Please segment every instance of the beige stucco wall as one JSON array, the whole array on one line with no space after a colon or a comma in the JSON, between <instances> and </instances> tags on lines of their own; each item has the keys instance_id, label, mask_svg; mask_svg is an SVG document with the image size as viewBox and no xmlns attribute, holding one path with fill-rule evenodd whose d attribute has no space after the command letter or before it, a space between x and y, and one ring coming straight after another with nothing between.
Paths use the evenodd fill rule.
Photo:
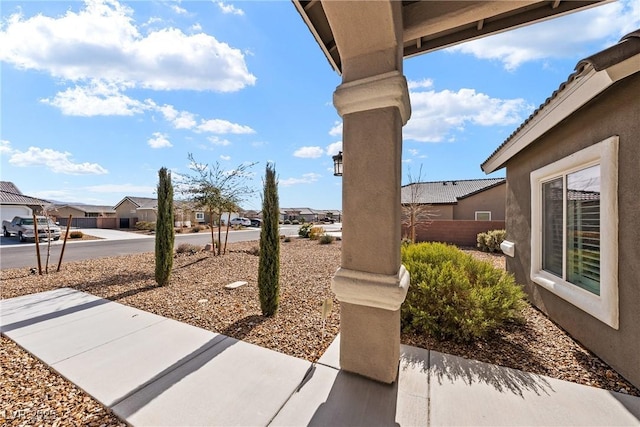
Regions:
<instances>
[{"instance_id":1,"label":"beige stucco wall","mask_svg":"<svg viewBox=\"0 0 640 427\"><path fill-rule=\"evenodd\" d=\"M122 218L138 218L137 206L130 201L129 200L125 200L118 206L116 208L117 217Z\"/></svg>"},{"instance_id":2,"label":"beige stucco wall","mask_svg":"<svg viewBox=\"0 0 640 427\"><path fill-rule=\"evenodd\" d=\"M506 184L501 184L494 187L468 197L458 200L458 204L453 207L453 219L458 220L475 220L475 211L487 211L491 212L491 220L495 221L504 220L505 216L506 192Z\"/></svg>"},{"instance_id":3,"label":"beige stucco wall","mask_svg":"<svg viewBox=\"0 0 640 427\"><path fill-rule=\"evenodd\" d=\"M441 220L451 220L455 218L453 218L454 206L452 205L433 205L428 208L429 214L434 221Z\"/></svg>"},{"instance_id":4,"label":"beige stucco wall","mask_svg":"<svg viewBox=\"0 0 640 427\"><path fill-rule=\"evenodd\" d=\"M524 284L533 302L575 338L592 351L636 386L640 387L640 251L640 200L638 188L640 177L640 76L636 74L616 85L544 136L538 142L519 153L507 164L507 206L506 211L507 239L516 243L515 258L507 258L507 269L514 273L518 282ZM529 277L531 216L530 211L530 172L614 135L619 135L618 213L619 229L618 285L619 289L619 329L615 330L600 321L532 282Z\"/></svg>"}]
</instances>

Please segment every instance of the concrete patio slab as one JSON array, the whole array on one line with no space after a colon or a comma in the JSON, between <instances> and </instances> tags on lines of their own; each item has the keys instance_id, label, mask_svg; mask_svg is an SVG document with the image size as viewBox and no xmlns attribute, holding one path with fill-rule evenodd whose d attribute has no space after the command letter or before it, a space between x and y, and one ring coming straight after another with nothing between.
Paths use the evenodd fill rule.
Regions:
<instances>
[{"instance_id":1,"label":"concrete patio slab","mask_svg":"<svg viewBox=\"0 0 640 427\"><path fill-rule=\"evenodd\" d=\"M0 301L2 333L96 398L129 424L134 426L183 425L263 426L272 425L426 426L505 425L547 426L552 425L609 426L640 426L640 398L576 384L414 347L401 345L398 378L394 384L386 385L339 370L339 334L316 365L296 358L71 289L57 290Z\"/></svg>"},{"instance_id":2,"label":"concrete patio slab","mask_svg":"<svg viewBox=\"0 0 640 427\"><path fill-rule=\"evenodd\" d=\"M70 288L61 288L53 290L9 299L0 300L0 330L3 332L17 329L43 322L77 312L79 306L87 308L102 305L108 301L93 295L77 291Z\"/></svg>"},{"instance_id":3,"label":"concrete patio slab","mask_svg":"<svg viewBox=\"0 0 640 427\"><path fill-rule=\"evenodd\" d=\"M62 322L55 327L49 328L43 327L41 322L36 322L38 331L28 332L32 326L27 319L22 321L23 327L9 330L2 332L7 336L15 340L45 363L52 365L63 360L100 346L166 319L157 315L109 301L103 304L109 304L114 308L109 310L102 310L87 317L77 316L76 321ZM77 305L75 311L71 306L63 311L66 313L76 313L95 307L91 303ZM51 319L60 319L61 310L51 314Z\"/></svg>"},{"instance_id":4,"label":"concrete patio slab","mask_svg":"<svg viewBox=\"0 0 640 427\"><path fill-rule=\"evenodd\" d=\"M559 380L431 351L430 356L430 424L441 426L635 426L640 425L640 398ZM456 408L452 408L452 402L459 402Z\"/></svg>"},{"instance_id":5,"label":"concrete patio slab","mask_svg":"<svg viewBox=\"0 0 640 427\"><path fill-rule=\"evenodd\" d=\"M177 367L112 408L114 413L132 425L143 426L266 426L277 413L302 381L312 363L231 338L227 338L208 350L198 355L186 363Z\"/></svg>"},{"instance_id":6,"label":"concrete patio slab","mask_svg":"<svg viewBox=\"0 0 640 427\"><path fill-rule=\"evenodd\" d=\"M159 322L57 363L52 364L53 368L66 378L86 391L107 407L112 406L199 354L207 350L228 337L170 319Z\"/></svg>"},{"instance_id":7,"label":"concrete patio slab","mask_svg":"<svg viewBox=\"0 0 640 427\"><path fill-rule=\"evenodd\" d=\"M353 374L320 364L315 365L310 375L282 409L270 426L392 426L396 425L407 426L427 425L428 417L428 376L425 367L428 363L428 350L412 348L406 348L399 366L398 380L390 385L377 382Z\"/></svg>"}]
</instances>

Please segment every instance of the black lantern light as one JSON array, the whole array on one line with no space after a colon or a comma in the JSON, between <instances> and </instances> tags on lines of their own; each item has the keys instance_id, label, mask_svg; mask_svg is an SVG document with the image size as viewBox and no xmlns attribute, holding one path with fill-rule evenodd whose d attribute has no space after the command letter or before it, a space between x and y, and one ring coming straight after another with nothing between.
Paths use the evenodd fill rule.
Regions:
<instances>
[{"instance_id":1,"label":"black lantern light","mask_svg":"<svg viewBox=\"0 0 640 427\"><path fill-rule=\"evenodd\" d=\"M334 176L342 176L343 174L343 160L342 151L340 151L337 155L333 156L334 168Z\"/></svg>"}]
</instances>

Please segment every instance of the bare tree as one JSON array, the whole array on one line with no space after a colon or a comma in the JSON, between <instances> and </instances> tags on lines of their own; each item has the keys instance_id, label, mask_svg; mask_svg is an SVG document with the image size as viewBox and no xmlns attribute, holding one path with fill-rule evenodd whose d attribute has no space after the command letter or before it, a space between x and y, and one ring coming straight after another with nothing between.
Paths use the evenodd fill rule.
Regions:
<instances>
[{"instance_id":1,"label":"bare tree","mask_svg":"<svg viewBox=\"0 0 640 427\"><path fill-rule=\"evenodd\" d=\"M217 255L221 255L221 224L222 214L231 207L238 206L249 198L256 190L247 183L252 178L248 170L257 163L244 163L231 170L223 169L218 162L211 165L196 162L191 152L188 157L193 175L186 177L185 190L195 205L206 209L210 219L212 246L217 247L214 235L214 219L218 225ZM228 226L226 232L228 236Z\"/></svg>"},{"instance_id":2,"label":"bare tree","mask_svg":"<svg viewBox=\"0 0 640 427\"><path fill-rule=\"evenodd\" d=\"M422 181L422 164L417 176L412 175L409 169L408 176L409 184L405 186L403 193L402 204L402 223L409 231L409 237L412 243L416 243L416 233L417 229L422 227L426 228L433 222L433 218L438 216L431 205L424 202L424 192L423 188L420 184Z\"/></svg>"}]
</instances>

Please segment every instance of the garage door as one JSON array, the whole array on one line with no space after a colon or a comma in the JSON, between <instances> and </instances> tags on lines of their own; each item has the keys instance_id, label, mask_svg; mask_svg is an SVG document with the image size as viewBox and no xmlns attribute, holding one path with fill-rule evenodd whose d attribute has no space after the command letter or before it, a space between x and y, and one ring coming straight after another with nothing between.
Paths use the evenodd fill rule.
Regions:
<instances>
[{"instance_id":1,"label":"garage door","mask_svg":"<svg viewBox=\"0 0 640 427\"><path fill-rule=\"evenodd\" d=\"M3 221L5 220L10 221L16 216L32 216L32 209L26 206L22 205L18 205L8 206L4 205L0 207L0 212L1 220Z\"/></svg>"}]
</instances>

